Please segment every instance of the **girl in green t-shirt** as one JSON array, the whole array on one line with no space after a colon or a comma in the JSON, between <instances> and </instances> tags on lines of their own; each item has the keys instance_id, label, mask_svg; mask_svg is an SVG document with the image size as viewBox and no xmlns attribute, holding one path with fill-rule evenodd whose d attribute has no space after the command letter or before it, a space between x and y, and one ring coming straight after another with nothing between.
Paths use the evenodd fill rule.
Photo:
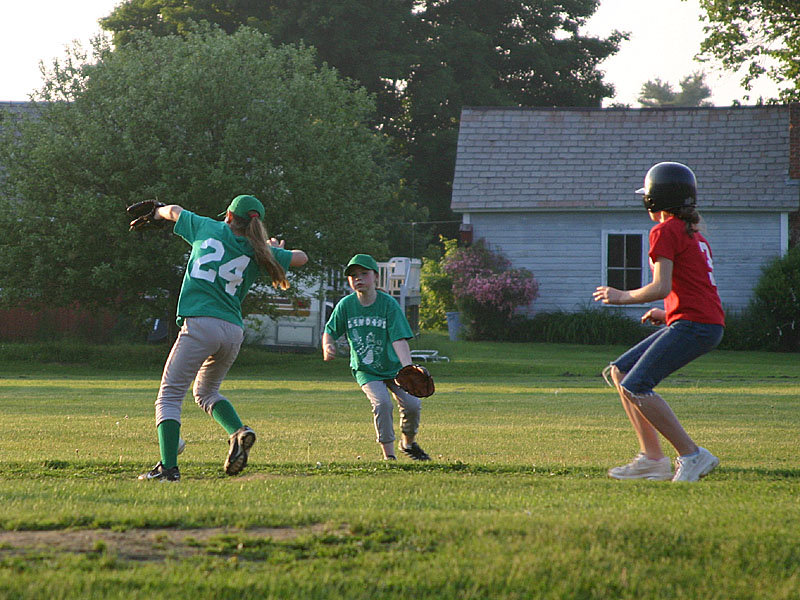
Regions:
<instances>
[{"instance_id":1,"label":"girl in green t-shirt","mask_svg":"<svg viewBox=\"0 0 800 600\"><path fill-rule=\"evenodd\" d=\"M327 361L334 359L336 354L335 340L346 334L350 348L350 364L353 375L372 404L377 441L381 446L385 460L395 460L392 395L396 400L399 408L402 435L400 449L413 460L431 460L415 440L420 422L421 400L393 383L399 369L412 363L408 339L413 338L413 333L397 301L388 294L377 289L378 265L372 256L358 253L350 261L345 270L348 282L354 293L344 298L336 305L323 334L323 358Z\"/></svg>"},{"instance_id":2,"label":"girl in green t-shirt","mask_svg":"<svg viewBox=\"0 0 800 600\"><path fill-rule=\"evenodd\" d=\"M285 250L283 242L269 237L262 222L265 212L262 204L255 196L239 195L231 202L221 221L197 215L177 205L166 205L157 209L156 218L175 222L174 232L190 244L191 250L178 301L177 322L181 329L165 365L156 404L156 421L161 459L150 471L140 475L139 480L180 481L177 456L183 445L180 436L182 401L192 382L195 401L225 429L229 436L229 446L224 468L227 475L236 475L246 467L249 451L256 439L255 431L243 424L231 403L219 393L220 386L237 356L244 338L241 303L253 283L261 273L269 276L274 286L283 289L289 288L285 270L306 264L308 258L302 250Z\"/></svg>"}]
</instances>

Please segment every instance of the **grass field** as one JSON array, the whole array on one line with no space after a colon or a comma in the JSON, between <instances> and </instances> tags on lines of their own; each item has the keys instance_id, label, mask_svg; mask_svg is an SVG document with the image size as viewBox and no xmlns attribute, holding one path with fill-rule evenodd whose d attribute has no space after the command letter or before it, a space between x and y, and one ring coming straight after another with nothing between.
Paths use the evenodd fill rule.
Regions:
<instances>
[{"instance_id":1,"label":"grass field","mask_svg":"<svg viewBox=\"0 0 800 600\"><path fill-rule=\"evenodd\" d=\"M152 410L165 348L136 351L109 347L88 364L12 359L25 351L4 345L0 359L0 598L180 598L529 599L800 599L800 372L797 355L715 352L691 364L659 387L693 438L722 458L719 469L696 484L609 480L605 470L630 459L638 448L617 399L598 374L622 347L450 342L443 334L424 334L412 347L438 349L453 361L431 365L438 392L425 402L419 441L435 461L383 463L373 433L369 404L350 376L345 358L325 364L318 355L291 355L245 349L222 390L260 436L243 475L230 478L221 473L227 445L224 431L187 399L182 432L188 443L178 485L136 481L136 476L159 460Z\"/></svg>"}]
</instances>

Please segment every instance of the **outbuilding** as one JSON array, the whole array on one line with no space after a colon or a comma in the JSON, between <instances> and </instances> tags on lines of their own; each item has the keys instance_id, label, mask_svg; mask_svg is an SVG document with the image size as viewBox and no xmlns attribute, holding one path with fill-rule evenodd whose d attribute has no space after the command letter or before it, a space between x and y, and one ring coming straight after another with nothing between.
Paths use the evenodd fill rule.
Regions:
<instances>
[{"instance_id":1,"label":"outbuilding","mask_svg":"<svg viewBox=\"0 0 800 600\"><path fill-rule=\"evenodd\" d=\"M451 206L462 218L461 231L474 240L481 239L511 260L513 267L530 269L539 283L539 297L527 311L576 311L593 304L592 292L598 284L631 289L646 284L651 276L647 258L648 232L653 225L636 193L649 167L661 161L679 161L691 167L698 181L698 205L713 252L715 275L723 304L729 312L746 308L765 263L787 251L800 204L800 104L784 105L638 109L537 108L477 107L462 110ZM641 315L643 306L624 307L631 316Z\"/></svg>"}]
</instances>

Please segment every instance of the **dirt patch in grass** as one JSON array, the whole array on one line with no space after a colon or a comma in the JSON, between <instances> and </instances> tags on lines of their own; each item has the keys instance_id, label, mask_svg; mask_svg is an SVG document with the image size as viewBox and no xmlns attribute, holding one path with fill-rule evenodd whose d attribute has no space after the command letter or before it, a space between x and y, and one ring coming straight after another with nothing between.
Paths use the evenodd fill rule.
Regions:
<instances>
[{"instance_id":1,"label":"dirt patch in grass","mask_svg":"<svg viewBox=\"0 0 800 600\"><path fill-rule=\"evenodd\" d=\"M207 553L207 541L222 536L238 536L244 539L270 539L276 541L288 541L303 535L320 535L331 532L328 527L319 524L307 527L291 528L255 528L246 530L234 528L205 528L183 529L162 528L154 529L132 529L124 531L116 531L99 529L81 530L0 531L0 557L11 554L50 553L108 553L127 560L157 561L170 557L184 557ZM345 536L348 531L343 530L332 533Z\"/></svg>"}]
</instances>

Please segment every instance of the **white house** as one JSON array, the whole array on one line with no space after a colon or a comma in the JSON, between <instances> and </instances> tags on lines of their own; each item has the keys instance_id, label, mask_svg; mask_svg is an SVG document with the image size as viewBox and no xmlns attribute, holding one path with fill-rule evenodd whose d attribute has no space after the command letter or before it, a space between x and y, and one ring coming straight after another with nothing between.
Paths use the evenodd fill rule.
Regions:
<instances>
[{"instance_id":1,"label":"white house","mask_svg":"<svg viewBox=\"0 0 800 600\"><path fill-rule=\"evenodd\" d=\"M715 278L726 310L740 310L748 304L764 263L787 252L789 240L789 216L800 207L800 104L767 106L643 109L531 108L466 108L462 111L451 207L462 216L462 230L471 228L473 240L484 238L490 246L508 256L514 267L530 269L538 281L540 296L527 311L573 311L591 305L593 288L604 283L630 289L648 283L647 234L652 224L636 193L648 168L659 161L679 161L692 167L698 179L698 205L714 255ZM632 316L642 314L641 305L624 309Z\"/></svg>"}]
</instances>

